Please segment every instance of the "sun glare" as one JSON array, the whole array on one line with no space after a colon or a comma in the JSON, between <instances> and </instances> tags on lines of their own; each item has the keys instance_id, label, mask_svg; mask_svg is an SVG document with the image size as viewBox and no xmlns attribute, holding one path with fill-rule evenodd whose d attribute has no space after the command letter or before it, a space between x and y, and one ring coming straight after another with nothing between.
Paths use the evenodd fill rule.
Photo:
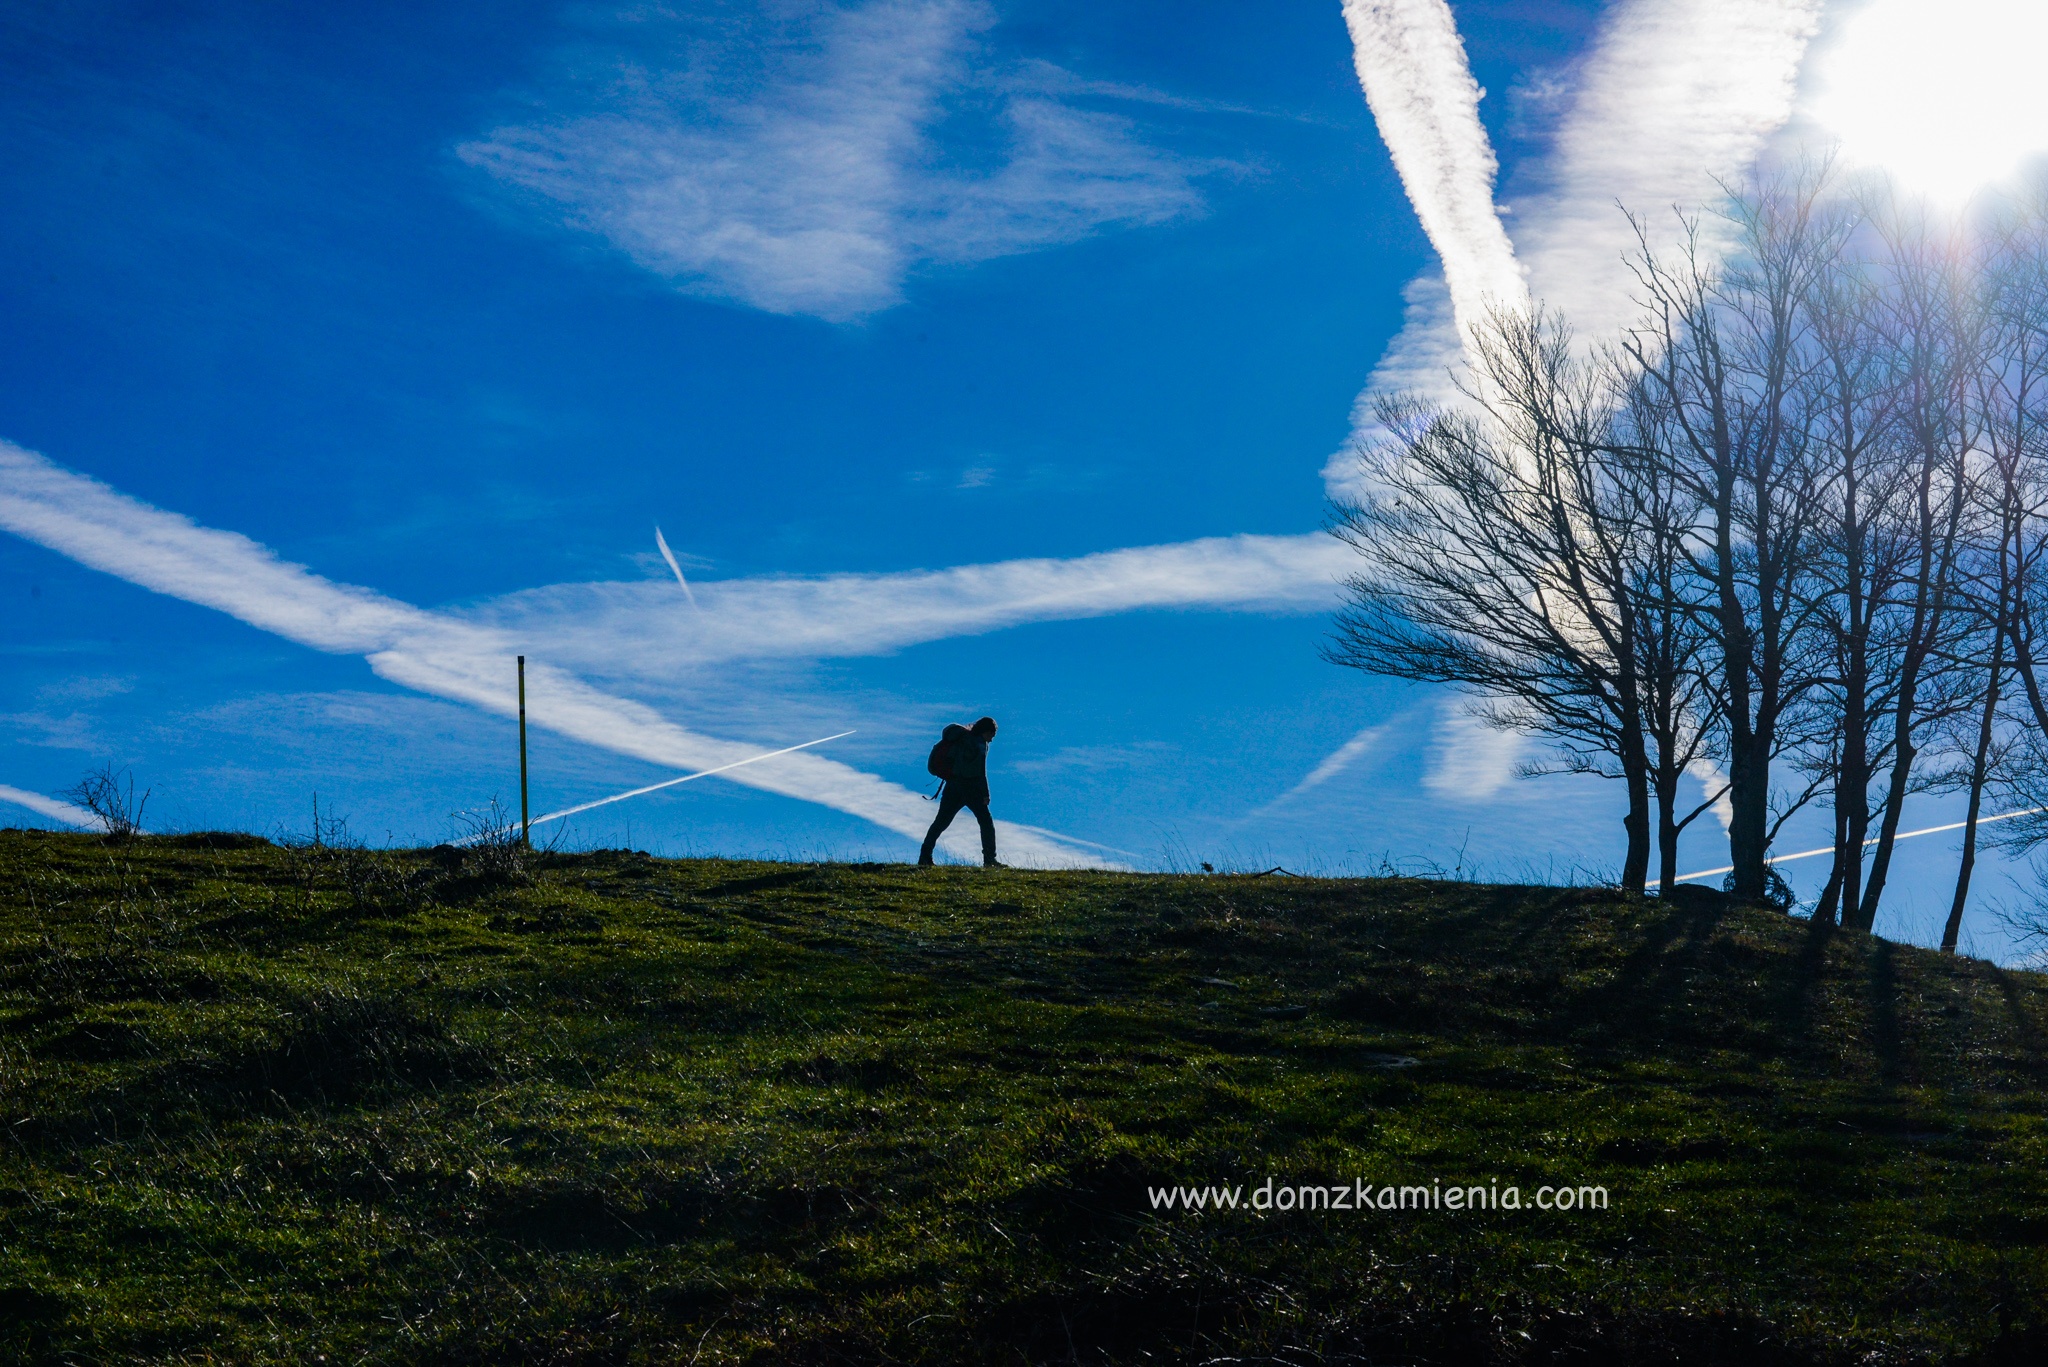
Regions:
<instances>
[{"instance_id":1,"label":"sun glare","mask_svg":"<svg viewBox=\"0 0 2048 1367\"><path fill-rule=\"evenodd\" d=\"M1825 57L1814 113L1853 162L1887 170L1906 186L1951 204L2014 172L2032 155L2048 149L2048 95L2040 70L2048 49L2048 0L1874 0L1850 18Z\"/></svg>"}]
</instances>

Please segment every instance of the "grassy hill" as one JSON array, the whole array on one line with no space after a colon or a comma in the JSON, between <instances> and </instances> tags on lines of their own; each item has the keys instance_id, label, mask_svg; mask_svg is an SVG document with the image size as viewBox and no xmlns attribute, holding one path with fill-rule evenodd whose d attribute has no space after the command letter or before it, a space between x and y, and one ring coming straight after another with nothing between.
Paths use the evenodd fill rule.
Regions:
<instances>
[{"instance_id":1,"label":"grassy hill","mask_svg":"<svg viewBox=\"0 0 2048 1367\"><path fill-rule=\"evenodd\" d=\"M2037 1362L2048 1347L2048 982L1854 935L1817 943L1800 924L1764 911L1632 901L1598 891L1450 884L656 861L633 853L544 856L283 849L240 837L96 838L7 831L0 854L0 1359L60 1362L695 1363L1364 1362L1520 1363ZM1328 1186L1606 1187L1606 1210L1249 1210L1265 1183ZM1151 1186L1240 1187L1238 1210L1153 1210Z\"/></svg>"}]
</instances>

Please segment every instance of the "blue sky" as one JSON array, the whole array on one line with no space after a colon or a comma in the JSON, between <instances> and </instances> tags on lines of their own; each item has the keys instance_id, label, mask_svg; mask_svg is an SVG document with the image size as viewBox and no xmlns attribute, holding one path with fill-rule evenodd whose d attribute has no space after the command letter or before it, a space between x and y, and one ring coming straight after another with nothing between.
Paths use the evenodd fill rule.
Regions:
<instances>
[{"instance_id":1,"label":"blue sky","mask_svg":"<svg viewBox=\"0 0 2048 1367\"><path fill-rule=\"evenodd\" d=\"M374 842L442 839L453 812L517 794L509 655L535 661L534 804L544 812L724 759L855 727L808 766L781 760L588 814L568 839L680 852L907 858L925 747L942 722L996 714L995 794L1023 852L1159 867L1203 861L1365 872L1383 860L1515 876L1609 871L1619 858L1617 795L1597 779L1515 779L1513 746L1462 718L1451 695L1361 678L1319 660L1341 556L1317 535L1363 389L1427 370L1457 297L1455 211L1427 232L1402 175L1469 146L1405 143L1368 107L1338 4L735 2L671 6L11 4L0 31L0 439L36 455L37 528L0 538L0 785L56 795L102 761L133 769L160 827L304 828L314 794ZM1812 6L1455 3L1507 229L1535 286L1596 321L1615 293L1612 201L1671 203L1793 126ZM1944 903L1954 852L1937 837L1913 845L1891 930L1919 937ZM658 524L692 584L693 604L654 548ZM1718 865L1717 829L1701 823L1686 852ZM49 824L17 804L0 821Z\"/></svg>"}]
</instances>

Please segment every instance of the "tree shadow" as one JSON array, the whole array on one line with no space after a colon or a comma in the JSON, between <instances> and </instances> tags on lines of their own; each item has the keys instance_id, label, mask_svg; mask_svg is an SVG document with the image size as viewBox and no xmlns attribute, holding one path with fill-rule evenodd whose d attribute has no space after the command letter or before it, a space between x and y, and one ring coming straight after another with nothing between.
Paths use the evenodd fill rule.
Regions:
<instances>
[{"instance_id":1,"label":"tree shadow","mask_svg":"<svg viewBox=\"0 0 2048 1367\"><path fill-rule=\"evenodd\" d=\"M1589 1025L1617 1040L1638 1036L1643 1027L1663 1023L1668 1007L1686 996L1688 971L1698 967L1727 908L1705 903L1674 907L1666 914L1650 921L1639 944L1629 952L1610 981L1586 997L1583 1010Z\"/></svg>"},{"instance_id":2,"label":"tree shadow","mask_svg":"<svg viewBox=\"0 0 2048 1367\"><path fill-rule=\"evenodd\" d=\"M2040 1064L2048 1054L2048 1041L2044 1041L2042 1028L2021 991L2019 982L2009 973L1997 966L1987 965L1985 970L1998 987L2010 1021L2014 1039L2032 1063Z\"/></svg>"},{"instance_id":3,"label":"tree shadow","mask_svg":"<svg viewBox=\"0 0 2048 1367\"><path fill-rule=\"evenodd\" d=\"M1889 941L1872 937L1867 957L1869 966L1867 980L1872 1043L1879 1069L1880 1085L1888 1091L1900 1086L1904 1070L1904 1043L1898 1008L1899 993L1894 947Z\"/></svg>"}]
</instances>

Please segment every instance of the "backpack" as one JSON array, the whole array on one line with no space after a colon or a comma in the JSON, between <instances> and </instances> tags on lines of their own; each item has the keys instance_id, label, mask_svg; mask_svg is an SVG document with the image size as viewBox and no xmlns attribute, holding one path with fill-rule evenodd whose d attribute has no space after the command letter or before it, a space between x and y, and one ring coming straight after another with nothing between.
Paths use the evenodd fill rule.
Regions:
<instances>
[{"instance_id":1,"label":"backpack","mask_svg":"<svg viewBox=\"0 0 2048 1367\"><path fill-rule=\"evenodd\" d=\"M954 745L959 736L967 734L967 729L956 724L949 724L945 728L939 741L934 744L929 754L927 768L929 774L943 781L950 781L953 775Z\"/></svg>"}]
</instances>

